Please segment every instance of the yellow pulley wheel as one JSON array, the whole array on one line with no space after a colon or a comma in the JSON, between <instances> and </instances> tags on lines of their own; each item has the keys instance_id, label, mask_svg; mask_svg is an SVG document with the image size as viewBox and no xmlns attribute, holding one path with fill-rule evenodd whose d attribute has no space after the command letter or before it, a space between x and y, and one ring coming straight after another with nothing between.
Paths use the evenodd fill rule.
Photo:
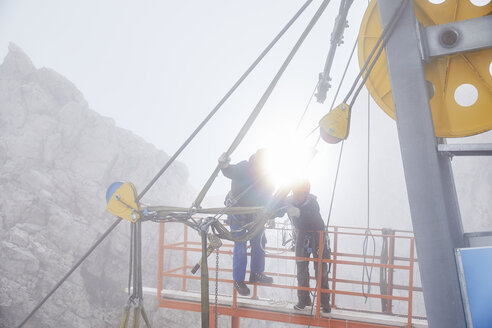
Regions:
<instances>
[{"instance_id":1,"label":"yellow pulley wheel","mask_svg":"<svg viewBox=\"0 0 492 328\"><path fill-rule=\"evenodd\" d=\"M425 73L431 97L430 101L436 136L441 137L464 137L484 132L492 129L492 48L482 50L432 58L429 63L424 65ZM484 5L476 5L487 1L481 0L446 0L437 5L427 0L413 0L416 17L425 27L485 16L492 13L492 0ZM395 118L394 107L387 67L385 52L383 51L366 82L366 86L376 103L391 117ZM376 0L372 0L365 13L360 29L358 40L359 65L362 67L381 34L381 28L378 9ZM492 31L483 31L484 34Z\"/></svg>"},{"instance_id":2,"label":"yellow pulley wheel","mask_svg":"<svg viewBox=\"0 0 492 328\"><path fill-rule=\"evenodd\" d=\"M107 211L116 216L121 218L132 222L136 222L140 218L140 214L137 212L140 210L140 206L137 200L138 196L134 185L130 182L122 183L124 182L115 182L109 186L106 193L107 207Z\"/></svg>"}]
</instances>

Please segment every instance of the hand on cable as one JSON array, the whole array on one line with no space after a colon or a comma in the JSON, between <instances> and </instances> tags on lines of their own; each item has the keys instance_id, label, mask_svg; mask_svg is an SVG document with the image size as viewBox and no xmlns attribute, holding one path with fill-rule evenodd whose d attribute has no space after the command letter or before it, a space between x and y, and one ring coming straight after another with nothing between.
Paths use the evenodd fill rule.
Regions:
<instances>
[{"instance_id":1,"label":"hand on cable","mask_svg":"<svg viewBox=\"0 0 492 328\"><path fill-rule=\"evenodd\" d=\"M228 165L229 167L230 160L231 160L228 154L225 152L218 158L219 166L222 169L227 167Z\"/></svg>"},{"instance_id":2,"label":"hand on cable","mask_svg":"<svg viewBox=\"0 0 492 328\"><path fill-rule=\"evenodd\" d=\"M294 206L289 206L287 209L287 214L291 219L300 217L300 209Z\"/></svg>"},{"instance_id":3,"label":"hand on cable","mask_svg":"<svg viewBox=\"0 0 492 328\"><path fill-rule=\"evenodd\" d=\"M267 222L266 227L270 229L274 229L275 227L275 219L269 219Z\"/></svg>"}]
</instances>

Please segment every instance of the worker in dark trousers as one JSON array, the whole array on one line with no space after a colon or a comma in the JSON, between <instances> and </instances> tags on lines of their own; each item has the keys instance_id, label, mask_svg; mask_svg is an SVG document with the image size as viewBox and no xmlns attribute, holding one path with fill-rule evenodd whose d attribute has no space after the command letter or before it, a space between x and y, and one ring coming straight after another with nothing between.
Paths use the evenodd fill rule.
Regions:
<instances>
[{"instance_id":1,"label":"worker in dark trousers","mask_svg":"<svg viewBox=\"0 0 492 328\"><path fill-rule=\"evenodd\" d=\"M272 184L268 182L267 178L264 173L264 164L266 156L266 150L260 149L246 161L242 161L234 165L229 164L230 160L226 154L222 155L219 159L220 164L223 175L231 180L231 190L226 199L226 204L237 207L248 206L265 206L271 201L274 188ZM264 228L259 233L250 240L251 252L251 261L250 265L251 273L249 279L249 283L258 283L269 284L273 283L273 278L264 275L265 263L265 248L266 240L264 234ZM244 282L245 278L247 262L247 242L235 242L233 252L233 273L234 287L240 295L247 296L251 292ZM249 214L242 215L229 215L228 220L232 231L241 229L243 225L253 221L257 215ZM236 236L240 236L246 232L236 232Z\"/></svg>"},{"instance_id":2,"label":"worker in dark trousers","mask_svg":"<svg viewBox=\"0 0 492 328\"><path fill-rule=\"evenodd\" d=\"M322 250L322 259L330 259L330 251L328 237L325 233L325 225L320 213L320 208L315 195L310 194L310 184L308 180L304 180L294 186L292 190L292 196L288 197L287 202L288 206L287 211L288 215L291 220L295 230L295 253L296 257L309 257L318 258ZM301 260L303 261L296 261L298 286L309 287L310 278L309 271L309 261ZM317 284L321 284L322 289L329 289L327 263L322 263L321 274L321 280L318 276L318 262L314 261L314 267ZM310 292L305 290L298 290L298 303L293 307L299 311L312 304ZM331 312L330 299L330 294L322 292L320 302L322 311L326 313ZM320 234L324 234L323 250L319 249Z\"/></svg>"}]
</instances>

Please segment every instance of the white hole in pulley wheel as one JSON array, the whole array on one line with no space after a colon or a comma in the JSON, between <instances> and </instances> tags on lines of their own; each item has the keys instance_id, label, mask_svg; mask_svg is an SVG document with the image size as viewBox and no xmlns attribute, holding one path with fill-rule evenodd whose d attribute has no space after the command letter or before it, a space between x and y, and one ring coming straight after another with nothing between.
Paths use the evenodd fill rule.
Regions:
<instances>
[{"instance_id":1,"label":"white hole in pulley wheel","mask_svg":"<svg viewBox=\"0 0 492 328\"><path fill-rule=\"evenodd\" d=\"M463 84L459 86L455 90L454 94L454 98L457 104L463 107L467 107L471 106L477 101L478 97L478 91L474 85L470 84Z\"/></svg>"},{"instance_id":2,"label":"white hole in pulley wheel","mask_svg":"<svg viewBox=\"0 0 492 328\"><path fill-rule=\"evenodd\" d=\"M481 7L486 5L490 3L492 1L490 0L470 0L471 3L476 6Z\"/></svg>"},{"instance_id":3,"label":"white hole in pulley wheel","mask_svg":"<svg viewBox=\"0 0 492 328\"><path fill-rule=\"evenodd\" d=\"M492 77L492 61L489 65L489 72Z\"/></svg>"},{"instance_id":4,"label":"white hole in pulley wheel","mask_svg":"<svg viewBox=\"0 0 492 328\"><path fill-rule=\"evenodd\" d=\"M440 4L446 1L447 0L428 0L430 3L435 4Z\"/></svg>"}]
</instances>

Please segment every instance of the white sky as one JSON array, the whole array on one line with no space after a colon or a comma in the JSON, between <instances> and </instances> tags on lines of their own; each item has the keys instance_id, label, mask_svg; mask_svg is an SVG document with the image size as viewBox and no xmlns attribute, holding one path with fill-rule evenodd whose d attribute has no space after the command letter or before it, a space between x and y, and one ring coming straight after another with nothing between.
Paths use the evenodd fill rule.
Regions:
<instances>
[{"instance_id":1,"label":"white sky","mask_svg":"<svg viewBox=\"0 0 492 328\"><path fill-rule=\"evenodd\" d=\"M20 46L31 58L36 67L50 67L67 77L82 91L91 108L105 116L114 118L117 125L132 131L171 155L194 129L250 64L304 2L300 0L259 0L237 1L224 0L152 1L147 0L131 1L114 0L54 1L0 0L0 57L5 57L10 40ZM333 0L284 75L252 130L232 158L232 163L246 158L257 149L283 140L293 131L317 81L328 51L330 36L340 1ZM244 120L256 104L292 46L321 2L315 0L286 36L184 153L179 159L189 167L191 184L199 190L217 163L217 159L229 146ZM373 125L371 136L371 166L375 176L371 180L371 216L400 216L402 221L392 226L410 228L408 210L395 123L373 104L371 112ZM353 111L351 135L346 145L332 223L365 226L367 206L367 94L364 88ZM345 32L345 44L338 49L331 75L333 86L324 105L313 103L302 126L303 134L313 129L328 110L358 31L367 1L355 1L348 18L350 26ZM314 193L318 195L326 219L339 146L320 144L317 157L309 169ZM220 175L210 194L222 199L229 187L229 181ZM358 71L357 58L354 58L339 98L344 96Z\"/></svg>"}]
</instances>

